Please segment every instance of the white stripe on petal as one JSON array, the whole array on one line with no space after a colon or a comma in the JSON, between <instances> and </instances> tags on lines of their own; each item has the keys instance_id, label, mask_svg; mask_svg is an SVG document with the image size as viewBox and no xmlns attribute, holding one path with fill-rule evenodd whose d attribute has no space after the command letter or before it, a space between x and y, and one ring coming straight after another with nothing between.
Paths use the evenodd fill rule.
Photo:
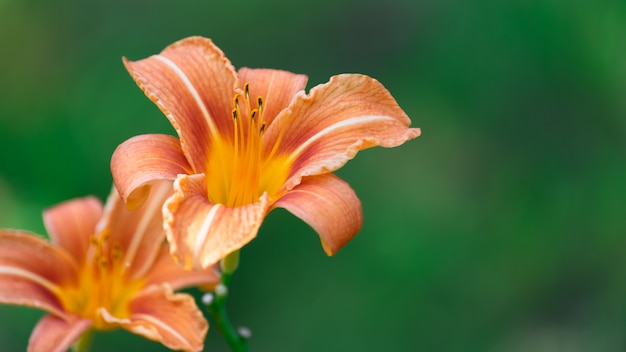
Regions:
<instances>
[{"instance_id":1,"label":"white stripe on petal","mask_svg":"<svg viewBox=\"0 0 626 352\"><path fill-rule=\"evenodd\" d=\"M142 243L145 235L146 229L157 212L161 211L163 204L155 201L151 201L143 205L150 208L137 210L143 212L141 220L132 236L132 241L130 244L124 259L124 265L132 265L134 258L139 247ZM150 260L143 263L143 267L137 270L135 277L139 278L143 277L153 264ZM170 187L158 187L158 194L153 194L151 197L156 200L163 199L170 191Z\"/></svg>"},{"instance_id":2,"label":"white stripe on petal","mask_svg":"<svg viewBox=\"0 0 626 352\"><path fill-rule=\"evenodd\" d=\"M325 128L318 132L299 146L294 152L290 154L292 159L297 157L307 148L313 143L328 134L336 130L340 129L344 127L356 125L369 123L375 121L398 121L392 117L386 116L361 116L359 117L355 117L340 121L329 126Z\"/></svg>"},{"instance_id":3,"label":"white stripe on petal","mask_svg":"<svg viewBox=\"0 0 626 352\"><path fill-rule=\"evenodd\" d=\"M9 275L15 276L29 280L39 284L56 294L59 294L61 290L57 285L46 279L32 272L26 270L8 266L0 266L0 275L4 274Z\"/></svg>"},{"instance_id":4,"label":"white stripe on petal","mask_svg":"<svg viewBox=\"0 0 626 352\"><path fill-rule=\"evenodd\" d=\"M218 138L217 130L214 124L211 116L201 98L198 92L188 77L178 65L169 59L161 55L154 55L155 58L161 61L171 68L181 80L187 88L192 95L196 103L202 112L203 115L209 126L210 131L213 138Z\"/></svg>"},{"instance_id":5,"label":"white stripe on petal","mask_svg":"<svg viewBox=\"0 0 626 352\"><path fill-rule=\"evenodd\" d=\"M199 261L199 257L201 253L209 231L212 224L215 218L217 213L222 206L219 204L214 204L207 215L199 231L199 235L196 239L196 242L194 248L194 267L198 268L202 266L201 262Z\"/></svg>"},{"instance_id":6,"label":"white stripe on petal","mask_svg":"<svg viewBox=\"0 0 626 352\"><path fill-rule=\"evenodd\" d=\"M149 323L154 326L157 326L166 331L174 336L185 345L189 345L189 341L177 331L177 330L166 324L162 321L158 319L151 315L145 314L133 314L132 319L135 320L143 320Z\"/></svg>"}]
</instances>

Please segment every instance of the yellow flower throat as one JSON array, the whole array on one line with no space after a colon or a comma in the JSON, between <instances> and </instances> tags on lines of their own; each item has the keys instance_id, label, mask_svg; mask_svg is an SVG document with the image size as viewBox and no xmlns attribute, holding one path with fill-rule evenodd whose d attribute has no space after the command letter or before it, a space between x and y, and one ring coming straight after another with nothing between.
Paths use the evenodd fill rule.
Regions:
<instances>
[{"instance_id":1,"label":"yellow flower throat","mask_svg":"<svg viewBox=\"0 0 626 352\"><path fill-rule=\"evenodd\" d=\"M264 117L264 102L262 97L257 97L255 107L250 100L249 86L246 82L244 86L244 103L240 106L240 94L235 94L231 113L232 127L232 136L221 136L212 142L209 157L207 171L207 192L209 200L214 203L235 207L257 202L263 193L267 192L271 198L277 195L287 176L288 168L287 158L276 154L282 135L282 128L276 141L270 146L263 143L264 134L269 126Z\"/></svg>"},{"instance_id":2,"label":"yellow flower throat","mask_svg":"<svg viewBox=\"0 0 626 352\"><path fill-rule=\"evenodd\" d=\"M111 315L119 319L130 317L129 305L130 301L144 285L143 281L129 278L129 270L130 263L124 263L123 254L119 243L109 243L109 233L105 231L92 237L85 261L80 273L78 284L76 287L67 288L62 296L64 305L68 311L87 319L93 319L95 329L107 329L115 327L115 324L111 324L104 321L98 311L102 308L106 309Z\"/></svg>"}]
</instances>

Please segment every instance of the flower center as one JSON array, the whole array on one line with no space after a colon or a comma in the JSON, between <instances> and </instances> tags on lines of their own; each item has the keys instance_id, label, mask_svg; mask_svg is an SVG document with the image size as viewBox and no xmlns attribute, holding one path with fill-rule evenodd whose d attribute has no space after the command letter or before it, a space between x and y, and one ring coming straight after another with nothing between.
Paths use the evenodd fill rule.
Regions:
<instances>
[{"instance_id":1,"label":"flower center","mask_svg":"<svg viewBox=\"0 0 626 352\"><path fill-rule=\"evenodd\" d=\"M249 93L249 86L246 82L242 98L237 92L233 99L233 108L231 112L232 128L232 136L225 136L213 142L208 162L207 173L207 193L211 202L232 207L242 206L256 202L265 191L272 197L278 193L287 176L288 169L287 158L275 155L281 138L271 145L264 143L264 134L268 127L268 123L264 120L264 102L262 97L257 97L256 101L251 101Z\"/></svg>"},{"instance_id":2,"label":"flower center","mask_svg":"<svg viewBox=\"0 0 626 352\"><path fill-rule=\"evenodd\" d=\"M63 294L64 305L67 310L84 318L94 320L94 327L98 329L107 329L115 327L115 325L104 321L98 310L105 308L114 318L122 319L130 317L129 305L130 299L145 285L139 280L133 280L129 279L127 267L123 262L122 250L119 243L110 243L108 231L92 236L85 261L81 271L78 286L69 289Z\"/></svg>"}]
</instances>

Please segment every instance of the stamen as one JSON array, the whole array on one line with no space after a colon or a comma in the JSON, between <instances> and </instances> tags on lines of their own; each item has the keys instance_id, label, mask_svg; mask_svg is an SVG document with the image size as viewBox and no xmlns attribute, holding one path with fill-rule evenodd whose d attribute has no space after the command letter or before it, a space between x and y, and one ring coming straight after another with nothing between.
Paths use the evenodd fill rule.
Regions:
<instances>
[{"instance_id":1,"label":"stamen","mask_svg":"<svg viewBox=\"0 0 626 352\"><path fill-rule=\"evenodd\" d=\"M235 109L239 109L239 104L238 97L239 99L239 94L235 94L233 103L235 107Z\"/></svg>"},{"instance_id":2,"label":"stamen","mask_svg":"<svg viewBox=\"0 0 626 352\"><path fill-rule=\"evenodd\" d=\"M224 178L223 180L211 181L208 187L209 198L215 203L219 203L234 207L254 203L265 189L267 181L264 177L264 169L268 164L268 151L272 156L276 151L276 143L268 148L264 148L263 137L269 126L264 117L265 102L262 96L251 99L250 83L244 83L233 97L233 107L231 113L233 122L232 131L233 135L228 140L231 145L224 144L223 152L215 151L222 156L216 159L223 161L212 166L215 171L221 168ZM283 137L279 134L277 143ZM240 107L240 103L246 105Z\"/></svg>"},{"instance_id":3,"label":"stamen","mask_svg":"<svg viewBox=\"0 0 626 352\"><path fill-rule=\"evenodd\" d=\"M121 257L122 251L121 244L117 242L116 242L113 247L112 251L111 252L111 257L113 261L118 261Z\"/></svg>"},{"instance_id":4,"label":"stamen","mask_svg":"<svg viewBox=\"0 0 626 352\"><path fill-rule=\"evenodd\" d=\"M261 113L263 106L263 101L262 97L258 97L257 100L258 108Z\"/></svg>"}]
</instances>

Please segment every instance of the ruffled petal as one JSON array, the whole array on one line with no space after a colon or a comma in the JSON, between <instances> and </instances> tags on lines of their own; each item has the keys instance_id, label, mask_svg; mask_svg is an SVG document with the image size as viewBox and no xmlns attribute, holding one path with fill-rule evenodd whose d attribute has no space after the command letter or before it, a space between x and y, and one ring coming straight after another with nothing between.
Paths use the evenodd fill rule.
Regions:
<instances>
[{"instance_id":1,"label":"ruffled petal","mask_svg":"<svg viewBox=\"0 0 626 352\"><path fill-rule=\"evenodd\" d=\"M72 344L86 331L92 326L92 321L72 315L68 316L64 319L51 315L47 315L40 320L34 329L29 340L28 352L63 352L69 350Z\"/></svg>"},{"instance_id":2,"label":"ruffled petal","mask_svg":"<svg viewBox=\"0 0 626 352\"><path fill-rule=\"evenodd\" d=\"M165 244L161 244L161 250L149 272L144 277L146 285L167 283L175 290L182 289L188 287L201 286L205 289L210 289L220 283L220 277L216 269L212 266L205 269L197 270L185 270L175 262L169 251L169 245Z\"/></svg>"},{"instance_id":3,"label":"ruffled petal","mask_svg":"<svg viewBox=\"0 0 626 352\"><path fill-rule=\"evenodd\" d=\"M148 182L155 180L174 180L178 174L191 174L191 167L182 152L179 140L173 136L156 134L134 136L121 144L114 151L111 161L111 170L116 187L119 193L126 203L129 209L135 209L142 205L149 192Z\"/></svg>"},{"instance_id":4,"label":"ruffled petal","mask_svg":"<svg viewBox=\"0 0 626 352\"><path fill-rule=\"evenodd\" d=\"M263 98L263 120L269 124L283 109L287 108L297 92L304 90L308 79L307 75L296 74L286 71L271 69L259 69L241 68L238 72L239 80L240 84L248 83L250 98L254 102L253 106L256 106L258 97Z\"/></svg>"},{"instance_id":5,"label":"ruffled petal","mask_svg":"<svg viewBox=\"0 0 626 352\"><path fill-rule=\"evenodd\" d=\"M319 234L323 248L328 255L332 255L344 246L361 228L363 222L361 203L352 188L344 181L333 174L329 173L321 175L304 177L301 183L278 200L273 206L284 208L310 225Z\"/></svg>"},{"instance_id":6,"label":"ruffled petal","mask_svg":"<svg viewBox=\"0 0 626 352\"><path fill-rule=\"evenodd\" d=\"M208 149L211 141L221 134L228 135L232 128L231 115L235 87L237 79L235 69L223 53L210 39L199 37L189 37L167 47L159 54L134 62L123 59L126 67L141 89L162 111L167 116L179 135L184 153L196 172L204 172Z\"/></svg>"},{"instance_id":7,"label":"ruffled petal","mask_svg":"<svg viewBox=\"0 0 626 352\"><path fill-rule=\"evenodd\" d=\"M83 263L89 244L90 237L94 232L96 225L102 216L103 210L102 203L96 198L92 196L78 199L70 200L45 210L43 214L43 218L46 229L53 243L62 248L73 257L79 265Z\"/></svg>"},{"instance_id":8,"label":"ruffled petal","mask_svg":"<svg viewBox=\"0 0 626 352\"><path fill-rule=\"evenodd\" d=\"M76 285L78 268L73 258L66 252L60 248L53 246L45 240L28 232L12 230L0 230L0 303L23 305L43 309L59 316L64 315L64 308L60 300L63 288Z\"/></svg>"},{"instance_id":9,"label":"ruffled petal","mask_svg":"<svg viewBox=\"0 0 626 352\"><path fill-rule=\"evenodd\" d=\"M131 314L129 318L123 319L116 318L103 309L99 312L106 322L119 325L123 328L152 340L157 341L169 348L174 350L199 351L203 349L204 339L208 330L208 324L203 315L196 305L193 297L186 294L174 294L168 285L152 285L141 292L131 301L130 306Z\"/></svg>"},{"instance_id":10,"label":"ruffled petal","mask_svg":"<svg viewBox=\"0 0 626 352\"><path fill-rule=\"evenodd\" d=\"M189 176L180 175L174 183L175 192L173 196L167 200L163 209L164 213L165 228L172 255L187 269L195 269L206 268L218 261L234 250L238 250L254 238L269 208L269 199L265 193L258 202L244 206L232 208L219 204L210 203L207 198L205 176L201 174Z\"/></svg>"},{"instance_id":11,"label":"ruffled petal","mask_svg":"<svg viewBox=\"0 0 626 352\"><path fill-rule=\"evenodd\" d=\"M394 147L420 135L420 128L409 128L410 120L387 90L376 80L367 76L355 74L344 74L332 77L328 83L320 85L312 89L309 95L299 94L289 107L280 114L269 128L264 138L265 148L271 148L276 142L280 143L276 155L288 155L292 168L284 189L288 190L298 184L301 176L315 175L334 171L342 166L360 150L375 146Z\"/></svg>"},{"instance_id":12,"label":"ruffled petal","mask_svg":"<svg viewBox=\"0 0 626 352\"><path fill-rule=\"evenodd\" d=\"M109 235L109 242L115 245L119 245L124 266L130 270L130 278L134 279L141 278L149 271L165 239L165 233L163 227L162 207L164 202L173 192L172 181L153 181L151 185L151 190L147 199L141 207L132 211L128 210L114 188L108 198L104 214L101 221L98 225L98 232L106 231Z\"/></svg>"}]
</instances>

